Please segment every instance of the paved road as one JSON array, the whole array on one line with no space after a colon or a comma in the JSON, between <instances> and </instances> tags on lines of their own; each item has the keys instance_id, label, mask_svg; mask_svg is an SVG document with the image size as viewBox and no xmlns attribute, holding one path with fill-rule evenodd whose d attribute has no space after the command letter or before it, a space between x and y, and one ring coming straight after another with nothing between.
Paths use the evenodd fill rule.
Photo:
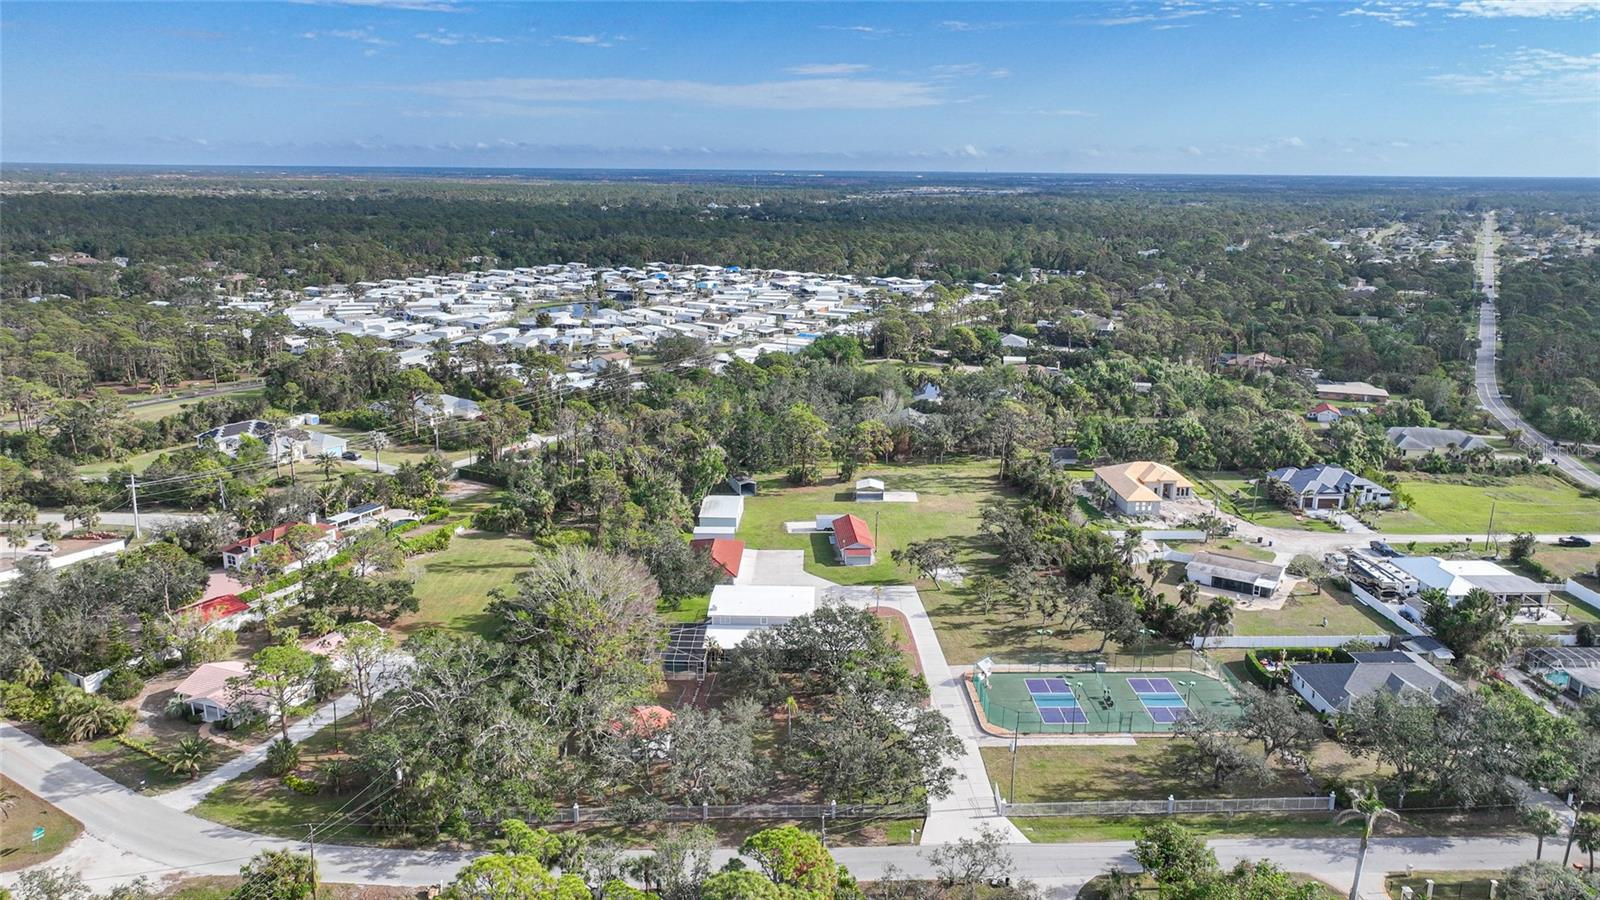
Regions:
<instances>
[{"instance_id":1,"label":"paved road","mask_svg":"<svg viewBox=\"0 0 1600 900\"><path fill-rule=\"evenodd\" d=\"M1475 385L1480 405L1494 417L1506 430L1521 430L1526 439L1542 449L1560 470L1579 484L1600 489L1600 476L1570 455L1555 448L1554 442L1527 423L1514 408L1502 398L1496 372L1498 296L1497 268L1498 262L1494 238L1495 216L1493 212L1486 214L1479 243L1478 278L1484 298L1479 307L1479 343L1475 364Z\"/></svg>"},{"instance_id":2,"label":"paved road","mask_svg":"<svg viewBox=\"0 0 1600 900\"><path fill-rule=\"evenodd\" d=\"M88 837L57 859L83 873L100 891L141 874L230 874L260 849L302 848L291 841L265 838L209 822L130 791L10 725L0 725L0 761L6 775L81 821ZM1408 864L1431 870L1502 868L1533 858L1534 841L1517 838L1379 838L1369 859L1367 887L1381 884L1381 872L1401 870ZM471 855L457 852L395 850L318 844L316 853L322 877L329 881L412 886L448 881ZM1078 885L1115 865L1134 869L1128 841L1066 844L1017 844L1008 848L1019 876L1037 880L1058 896L1069 896ZM1225 866L1239 859L1268 858L1291 870L1310 873L1337 885L1347 886L1358 845L1354 838L1230 839L1210 842ZM891 865L914 877L933 874L921 847L837 848L834 855L860 877L874 878ZM733 854L726 850L718 853L718 864Z\"/></svg>"}]
</instances>

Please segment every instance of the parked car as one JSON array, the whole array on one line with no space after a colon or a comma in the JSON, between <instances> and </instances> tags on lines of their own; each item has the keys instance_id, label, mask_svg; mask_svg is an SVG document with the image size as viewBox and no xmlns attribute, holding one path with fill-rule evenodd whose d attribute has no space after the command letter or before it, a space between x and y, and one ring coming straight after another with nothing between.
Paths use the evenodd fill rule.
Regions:
<instances>
[{"instance_id":1,"label":"parked car","mask_svg":"<svg viewBox=\"0 0 1600 900\"><path fill-rule=\"evenodd\" d=\"M50 543L42 543L32 548L32 552L51 554L57 552L57 547Z\"/></svg>"},{"instance_id":2,"label":"parked car","mask_svg":"<svg viewBox=\"0 0 1600 900\"><path fill-rule=\"evenodd\" d=\"M1585 548L1589 547L1593 544L1589 539L1579 536L1570 536L1559 539L1556 543L1560 546Z\"/></svg>"},{"instance_id":3,"label":"parked car","mask_svg":"<svg viewBox=\"0 0 1600 900\"><path fill-rule=\"evenodd\" d=\"M361 458L359 452L352 450L346 450L341 455L342 459L349 461L355 461Z\"/></svg>"}]
</instances>

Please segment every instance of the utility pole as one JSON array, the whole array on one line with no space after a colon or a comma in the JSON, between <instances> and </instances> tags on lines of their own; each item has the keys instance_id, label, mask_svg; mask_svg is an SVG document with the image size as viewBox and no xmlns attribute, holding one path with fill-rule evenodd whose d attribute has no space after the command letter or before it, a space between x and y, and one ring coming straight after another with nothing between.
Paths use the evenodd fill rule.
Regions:
<instances>
[{"instance_id":1,"label":"utility pole","mask_svg":"<svg viewBox=\"0 0 1600 900\"><path fill-rule=\"evenodd\" d=\"M134 522L134 535L135 539L139 539L142 535L138 505L136 476L130 473L128 486L129 486Z\"/></svg>"},{"instance_id":2,"label":"utility pole","mask_svg":"<svg viewBox=\"0 0 1600 900\"><path fill-rule=\"evenodd\" d=\"M1493 532L1493 525L1497 501L1491 500L1491 512L1488 521L1485 542L1485 549L1489 550Z\"/></svg>"},{"instance_id":3,"label":"utility pole","mask_svg":"<svg viewBox=\"0 0 1600 900\"><path fill-rule=\"evenodd\" d=\"M313 898L318 890L318 882L315 859L315 844L314 840L315 824L308 825L308 843L310 862L310 867L312 886L313 889L312 894Z\"/></svg>"},{"instance_id":4,"label":"utility pole","mask_svg":"<svg viewBox=\"0 0 1600 900\"><path fill-rule=\"evenodd\" d=\"M1015 795L1015 784L1017 764L1018 748L1018 736L1016 732L1013 732L1011 744L1011 760L1010 783L1008 798L1009 802L1016 802Z\"/></svg>"}]
</instances>

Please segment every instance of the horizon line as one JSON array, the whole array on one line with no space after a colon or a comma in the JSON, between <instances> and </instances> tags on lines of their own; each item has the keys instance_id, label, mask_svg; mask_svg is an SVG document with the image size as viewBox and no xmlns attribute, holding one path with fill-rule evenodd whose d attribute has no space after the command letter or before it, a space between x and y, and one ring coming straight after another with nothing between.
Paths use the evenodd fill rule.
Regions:
<instances>
[{"instance_id":1,"label":"horizon line","mask_svg":"<svg viewBox=\"0 0 1600 900\"><path fill-rule=\"evenodd\" d=\"M485 172L590 172L746 174L777 176L828 175L884 176L1029 177L1301 178L1564 181L1600 181L1600 175L1529 175L1397 174L1225 172L1153 171L1095 171L896 169L845 169L802 167L726 168L709 167L532 165L528 166L505 166L454 164L343 164L305 163L169 163L23 161L11 162L0 160L0 173L9 168L63 167L85 169L139 169L162 170L197 169L271 169L380 171L430 171L451 170Z\"/></svg>"}]
</instances>

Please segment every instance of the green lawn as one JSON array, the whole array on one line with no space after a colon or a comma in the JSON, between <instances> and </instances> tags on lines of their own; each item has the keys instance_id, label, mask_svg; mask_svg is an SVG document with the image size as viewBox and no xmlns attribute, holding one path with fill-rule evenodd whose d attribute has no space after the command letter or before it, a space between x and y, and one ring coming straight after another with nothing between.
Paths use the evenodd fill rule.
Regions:
<instances>
[{"instance_id":1,"label":"green lawn","mask_svg":"<svg viewBox=\"0 0 1600 900\"><path fill-rule=\"evenodd\" d=\"M1358 823L1337 825L1326 814L1281 814L1241 813L1232 815L1174 816L1174 820L1205 838L1243 837L1284 839L1330 837L1359 837ZM1126 841L1136 839L1144 828L1162 818L1153 816L1128 816L1124 817L1014 817L1010 820L1034 843L1052 843L1084 841ZM1458 836L1523 835L1512 811L1484 811L1440 813L1408 813L1400 824L1386 823L1379 832L1380 837L1409 836ZM1454 896L1446 893L1435 900L1449 900Z\"/></svg>"},{"instance_id":2,"label":"green lawn","mask_svg":"<svg viewBox=\"0 0 1600 900\"><path fill-rule=\"evenodd\" d=\"M1522 530L1537 533L1592 532L1600 521L1600 499L1585 498L1567 482L1548 475L1526 475L1509 478L1496 478L1473 476L1426 478L1418 476L1400 483L1401 489L1412 497L1411 508L1380 514L1376 529L1390 533L1480 534L1487 530L1492 506L1495 532L1506 534Z\"/></svg>"},{"instance_id":3,"label":"green lawn","mask_svg":"<svg viewBox=\"0 0 1600 900\"><path fill-rule=\"evenodd\" d=\"M710 598L710 594L682 599L675 604L662 601L658 606L658 612L663 620L669 624L697 623L706 620Z\"/></svg>"},{"instance_id":4,"label":"green lawn","mask_svg":"<svg viewBox=\"0 0 1600 900\"><path fill-rule=\"evenodd\" d=\"M751 548L807 550L806 571L844 584L886 584L915 582L936 629L945 655L953 663L972 663L986 654L1011 660L1032 659L1037 649L1052 659L1064 651L1094 649L1099 640L1083 634L1069 641L1054 637L1040 644L1033 634L1036 623L1009 608L994 606L986 615L967 588L915 579L913 572L894 566L889 551L915 540L949 536L956 544L959 562L969 574L1001 574L992 544L978 531L981 505L990 498L1013 499L1014 493L999 483L996 461L970 460L940 464L873 466L859 474L883 479L890 490L916 490L920 502L856 504L851 498L852 486L831 478L826 484L794 489L781 478L762 479L760 496L747 499L739 535ZM854 512L874 528L879 550L876 564L866 567L846 567L834 563L825 536L786 533L784 521L809 521L824 512Z\"/></svg>"},{"instance_id":5,"label":"green lawn","mask_svg":"<svg viewBox=\"0 0 1600 900\"><path fill-rule=\"evenodd\" d=\"M1236 783L1219 792L1176 776L1170 761L1171 740L1145 739L1132 746L1069 745L1020 747L1017 759L1015 802L1050 802L1085 800L1239 797L1279 797L1304 795L1324 779L1367 777L1376 770L1371 759L1354 759L1335 743L1325 740L1313 753L1312 768L1315 781L1309 782L1289 766L1274 766L1272 779L1260 784ZM1010 791L1011 753L1007 747L985 747L981 749L990 781L999 785L1003 793Z\"/></svg>"},{"instance_id":6,"label":"green lawn","mask_svg":"<svg viewBox=\"0 0 1600 900\"><path fill-rule=\"evenodd\" d=\"M224 392L210 397L184 399L178 398L131 409L130 414L135 421L155 421L183 410L206 400L216 400L224 398L243 399L263 396L264 390L259 387Z\"/></svg>"},{"instance_id":7,"label":"green lawn","mask_svg":"<svg viewBox=\"0 0 1600 900\"><path fill-rule=\"evenodd\" d=\"M1338 531L1336 527L1325 521L1296 516L1281 505L1267 498L1259 484L1248 484L1250 477L1240 472L1217 471L1213 472L1185 472L1194 481L1199 494L1216 502L1221 510L1263 527L1284 528L1297 528L1303 530Z\"/></svg>"},{"instance_id":8,"label":"green lawn","mask_svg":"<svg viewBox=\"0 0 1600 900\"><path fill-rule=\"evenodd\" d=\"M1172 549L1187 553L1208 552L1268 562L1272 561L1276 555L1273 551L1255 544L1228 539L1205 542L1194 541L1184 542L1167 542Z\"/></svg>"},{"instance_id":9,"label":"green lawn","mask_svg":"<svg viewBox=\"0 0 1600 900\"><path fill-rule=\"evenodd\" d=\"M119 461L101 461L80 466L76 469L80 475L90 475L106 473L113 469L125 466L129 467L136 473L141 473L163 454L170 453L188 445L158 449L135 454Z\"/></svg>"},{"instance_id":10,"label":"green lawn","mask_svg":"<svg viewBox=\"0 0 1600 900\"><path fill-rule=\"evenodd\" d=\"M981 503L989 498L1013 496L999 484L997 462L981 460L937 464L867 466L856 477L877 477L885 481L888 490L916 490L920 499L915 503L856 503L853 499L853 482L843 484L833 475L819 485L796 488L781 477L760 478L760 495L747 499L738 536L752 548L807 550L806 571L842 584L893 584L911 582L914 573L894 565L890 552L912 542L933 538L953 538L963 561L985 552L987 541L977 532ZM820 513L853 513L862 518L876 536L878 553L874 565L849 567L836 563L826 535L809 533L788 534L783 526L786 521L811 521Z\"/></svg>"},{"instance_id":11,"label":"green lawn","mask_svg":"<svg viewBox=\"0 0 1600 900\"><path fill-rule=\"evenodd\" d=\"M4 776L0 776L0 786L16 798L16 803L7 809L0 832L0 872L8 872L43 862L61 851L82 831L81 825L74 819ZM33 840L34 829L44 828L44 835L37 841Z\"/></svg>"},{"instance_id":12,"label":"green lawn","mask_svg":"<svg viewBox=\"0 0 1600 900\"><path fill-rule=\"evenodd\" d=\"M1427 894L1427 882L1433 880L1436 900L1490 900L1490 879L1502 879L1505 872L1497 870L1460 870L1444 872L1417 872L1409 876L1396 874L1388 877L1385 886L1389 896L1395 900L1401 900L1403 887L1411 887L1416 898L1424 898Z\"/></svg>"},{"instance_id":13,"label":"green lawn","mask_svg":"<svg viewBox=\"0 0 1600 900\"><path fill-rule=\"evenodd\" d=\"M433 451L428 431L423 430L415 443L408 443L412 437L411 432L402 427L386 431L393 444L378 454L378 461L385 464L398 465L408 462L415 464L424 461ZM369 432L343 426L315 425L306 427L312 430L342 437L350 441L367 436ZM371 471L374 457L371 446L364 441L354 448L363 458L352 466L364 471ZM441 450L438 455L447 460L465 457L470 451Z\"/></svg>"},{"instance_id":14,"label":"green lawn","mask_svg":"<svg viewBox=\"0 0 1600 900\"><path fill-rule=\"evenodd\" d=\"M1282 609L1253 611L1235 610L1233 632L1238 635L1367 634L1396 633L1397 629L1388 620L1358 601L1350 593L1325 586L1320 594L1299 593L1287 600ZM1324 628L1324 616L1328 622Z\"/></svg>"},{"instance_id":15,"label":"green lawn","mask_svg":"<svg viewBox=\"0 0 1600 900\"><path fill-rule=\"evenodd\" d=\"M534 543L528 538L495 533L469 532L455 536L447 550L415 558L409 565L422 567L414 587L421 607L417 613L403 617L395 626L401 633L408 633L427 626L436 626L484 634L491 628L484 610L489 601L489 591L497 587L509 589L516 574L526 569L534 550Z\"/></svg>"}]
</instances>

